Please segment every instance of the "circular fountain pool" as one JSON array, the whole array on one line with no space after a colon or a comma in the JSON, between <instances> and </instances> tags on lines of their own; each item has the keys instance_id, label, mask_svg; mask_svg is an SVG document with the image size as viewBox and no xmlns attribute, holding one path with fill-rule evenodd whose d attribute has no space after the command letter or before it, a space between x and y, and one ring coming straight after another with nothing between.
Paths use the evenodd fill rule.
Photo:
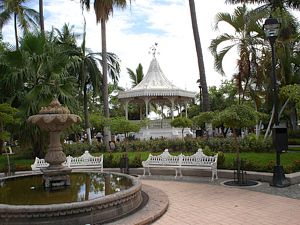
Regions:
<instances>
[{"instance_id":1,"label":"circular fountain pool","mask_svg":"<svg viewBox=\"0 0 300 225\"><path fill-rule=\"evenodd\" d=\"M24 225L29 224L63 224L65 225L70 224L74 225L79 224L100 224L120 217L138 208L142 201L141 188L141 184L138 178L122 174L114 173L73 173L70 175L71 181L71 186L55 188L44 188L42 176L38 175L8 178L0 180L0 218L1 224L20 224Z\"/></svg>"}]
</instances>

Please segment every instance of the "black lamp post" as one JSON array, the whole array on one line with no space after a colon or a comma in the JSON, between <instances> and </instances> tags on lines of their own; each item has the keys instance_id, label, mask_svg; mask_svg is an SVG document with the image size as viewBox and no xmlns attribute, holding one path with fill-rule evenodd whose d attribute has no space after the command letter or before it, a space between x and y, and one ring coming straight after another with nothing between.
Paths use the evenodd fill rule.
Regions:
<instances>
[{"instance_id":1,"label":"black lamp post","mask_svg":"<svg viewBox=\"0 0 300 225\"><path fill-rule=\"evenodd\" d=\"M282 150L286 150L284 144L281 143L285 142L282 137L288 136L282 134L286 132L285 128L280 127L278 115L278 98L277 81L275 71L275 65L276 67L275 58L275 50L274 45L278 36L280 24L276 18L270 18L266 19L263 28L265 33L269 40L271 46L272 56L272 76L273 94L274 116L274 126L272 130L273 136L273 143L275 147L276 153L276 164L273 170L273 179L271 185L278 187L284 187L289 186L289 182L286 180L283 168L280 164L280 155Z\"/></svg>"}]
</instances>

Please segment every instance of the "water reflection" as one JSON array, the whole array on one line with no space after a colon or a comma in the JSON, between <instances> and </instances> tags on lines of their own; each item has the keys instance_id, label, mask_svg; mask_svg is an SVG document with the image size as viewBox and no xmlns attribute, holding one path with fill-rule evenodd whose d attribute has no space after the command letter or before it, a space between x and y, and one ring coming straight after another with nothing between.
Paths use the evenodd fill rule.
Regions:
<instances>
[{"instance_id":1,"label":"water reflection","mask_svg":"<svg viewBox=\"0 0 300 225\"><path fill-rule=\"evenodd\" d=\"M0 181L0 204L25 205L31 205L35 204L39 205L48 204L55 204L62 203L77 202L99 198L120 191L127 189L132 186L132 181L126 177L113 174L89 173L74 173L70 175L71 181L71 186L57 189L44 189L41 176L34 176L14 178L6 180Z\"/></svg>"}]
</instances>

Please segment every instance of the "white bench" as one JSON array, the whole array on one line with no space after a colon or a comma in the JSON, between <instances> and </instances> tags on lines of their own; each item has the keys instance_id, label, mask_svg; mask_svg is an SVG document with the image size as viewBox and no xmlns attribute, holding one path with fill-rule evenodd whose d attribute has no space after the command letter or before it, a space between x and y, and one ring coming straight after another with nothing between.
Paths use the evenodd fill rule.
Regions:
<instances>
[{"instance_id":1,"label":"white bench","mask_svg":"<svg viewBox=\"0 0 300 225\"><path fill-rule=\"evenodd\" d=\"M211 180L218 179L217 172L217 159L218 155L212 156L208 156L203 153L202 149L198 149L196 153L190 156L186 156L182 154L175 156L171 155L168 151L166 148L163 153L154 157L150 152L148 159L142 162L142 165L144 169L144 176L147 170L149 175L151 175L150 168L168 168L175 169L175 179L179 173L182 177L182 169L208 169L212 171L212 176Z\"/></svg>"},{"instance_id":2,"label":"white bench","mask_svg":"<svg viewBox=\"0 0 300 225\"><path fill-rule=\"evenodd\" d=\"M85 151L85 153L79 157L73 157L69 155L66 161L62 164L72 169L100 169L101 172L103 172L103 155L96 157L92 156L88 151ZM34 164L30 165L33 171L38 171L42 168L45 168L49 166L49 163L46 162L45 159L40 159L36 156Z\"/></svg>"},{"instance_id":3,"label":"white bench","mask_svg":"<svg viewBox=\"0 0 300 225\"><path fill-rule=\"evenodd\" d=\"M103 155L96 157L92 156L88 151L85 151L85 153L79 157L73 157L69 155L67 158L66 163L66 164L69 168L76 169L100 169L102 173L103 171Z\"/></svg>"}]
</instances>

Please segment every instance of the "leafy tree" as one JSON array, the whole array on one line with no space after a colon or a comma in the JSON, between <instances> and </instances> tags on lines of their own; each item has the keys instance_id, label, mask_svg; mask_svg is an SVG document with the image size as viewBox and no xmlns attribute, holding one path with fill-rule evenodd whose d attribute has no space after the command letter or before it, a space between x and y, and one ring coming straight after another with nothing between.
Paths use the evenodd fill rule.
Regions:
<instances>
[{"instance_id":1,"label":"leafy tree","mask_svg":"<svg viewBox=\"0 0 300 225\"><path fill-rule=\"evenodd\" d=\"M183 133L185 128L188 128L192 126L193 122L191 119L184 117L178 117L174 118L171 122L171 126L174 127L178 128L182 128L182 139L183 137Z\"/></svg>"},{"instance_id":2,"label":"leafy tree","mask_svg":"<svg viewBox=\"0 0 300 225\"><path fill-rule=\"evenodd\" d=\"M17 111L18 110L12 107L8 104L6 103L2 103L4 104L0 104L0 153L2 153L3 142L6 141L8 141L10 138L10 134L7 130L7 125L14 123L15 123L16 120L15 119Z\"/></svg>"},{"instance_id":3,"label":"leafy tree","mask_svg":"<svg viewBox=\"0 0 300 225\"><path fill-rule=\"evenodd\" d=\"M107 76L108 68L106 58L107 60L106 38L106 22L108 21L109 17L113 12L114 8L119 8L123 9L127 6L127 1L125 0L109 0L111 1L103 0L95 0L94 3L94 8L96 16L96 21L97 23L101 22L101 28L102 50L102 56L104 60L102 62L103 76L103 80L102 91L104 103L104 114L106 118L109 118L109 114L108 93L108 83ZM107 150L109 150L109 138L110 140L109 133L109 127L106 127L104 131L104 142L106 146ZM84 7L85 6L89 11L90 7L90 0L80 0L82 7Z\"/></svg>"},{"instance_id":4,"label":"leafy tree","mask_svg":"<svg viewBox=\"0 0 300 225\"><path fill-rule=\"evenodd\" d=\"M256 111L252 108L244 104L236 104L238 105L233 105L220 112L213 121L213 123L218 123L221 121L224 125L224 126L232 129L236 144L236 151L237 169L237 173L238 183L241 184L242 180L241 181L240 165L241 167L240 158L240 154L239 147L237 142L237 138L236 129L243 128L248 128L254 126L256 123L258 115Z\"/></svg>"},{"instance_id":5,"label":"leafy tree","mask_svg":"<svg viewBox=\"0 0 300 225\"><path fill-rule=\"evenodd\" d=\"M10 20L13 15L15 35L16 47L17 50L19 48L18 31L18 23L24 32L26 32L29 30L30 26L37 27L37 22L39 18L39 14L33 9L29 8L24 4L28 2L28 0L4 0L0 1L0 30L6 24L10 21Z\"/></svg>"},{"instance_id":6,"label":"leafy tree","mask_svg":"<svg viewBox=\"0 0 300 225\"><path fill-rule=\"evenodd\" d=\"M280 112L279 113L279 118L283 113L286 108L287 108L288 104L290 104L294 106L295 107L291 107L291 109L296 111L296 113L295 114L299 116L300 110L300 86L299 84L296 84L292 85L287 85L281 88L280 92L280 96L284 99L285 99L285 102L281 108ZM293 123L292 119L291 122L290 120L293 129L297 129L298 125L296 119L296 123Z\"/></svg>"},{"instance_id":7,"label":"leafy tree","mask_svg":"<svg viewBox=\"0 0 300 225\"><path fill-rule=\"evenodd\" d=\"M200 114L192 118L193 124L194 126L203 128L205 127L205 123L211 123L215 115L215 112L201 112Z\"/></svg>"},{"instance_id":8,"label":"leafy tree","mask_svg":"<svg viewBox=\"0 0 300 225\"><path fill-rule=\"evenodd\" d=\"M213 86L212 85L209 89L209 93L212 111L218 110L220 111L232 105L237 103L237 97L236 99L237 92L237 88L233 80L228 81L226 80L222 82L222 83L219 87Z\"/></svg>"},{"instance_id":9,"label":"leafy tree","mask_svg":"<svg viewBox=\"0 0 300 225\"><path fill-rule=\"evenodd\" d=\"M125 134L125 137L128 137L128 133L132 132L136 132L135 133L139 131L141 127L141 125L137 123L132 122L128 120L125 119L127 118L119 117L115 117L117 118L112 118L110 124L111 130L113 134Z\"/></svg>"},{"instance_id":10,"label":"leafy tree","mask_svg":"<svg viewBox=\"0 0 300 225\"><path fill-rule=\"evenodd\" d=\"M104 130L104 127L109 125L110 123L110 121L98 112L93 112L92 114L91 112L90 118L90 122L93 128L94 127L97 131L101 131L102 134Z\"/></svg>"},{"instance_id":11,"label":"leafy tree","mask_svg":"<svg viewBox=\"0 0 300 225\"><path fill-rule=\"evenodd\" d=\"M210 106L208 90L206 81L206 77L202 49L199 32L198 29L197 19L194 0L189 0L190 13L191 17L193 32L196 50L197 54L199 73L200 78L199 79L199 84L200 82L202 88L203 102L203 111L210 111Z\"/></svg>"}]
</instances>

